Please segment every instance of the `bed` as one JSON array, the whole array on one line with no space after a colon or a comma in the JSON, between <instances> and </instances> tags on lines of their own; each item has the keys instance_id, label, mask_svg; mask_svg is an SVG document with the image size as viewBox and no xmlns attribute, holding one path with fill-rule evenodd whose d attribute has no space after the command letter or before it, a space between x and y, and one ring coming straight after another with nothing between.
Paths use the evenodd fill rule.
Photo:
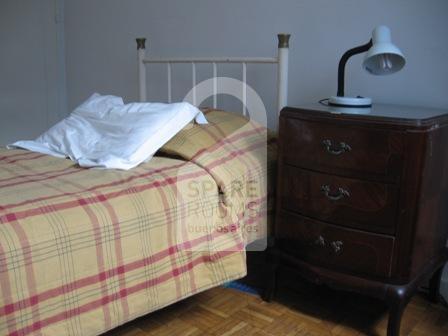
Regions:
<instances>
[{"instance_id":1,"label":"bed","mask_svg":"<svg viewBox=\"0 0 448 336\"><path fill-rule=\"evenodd\" d=\"M128 171L91 169L83 169L68 160L22 150L0 150L0 335L98 335L119 325L199 292L242 277L246 274L246 248L249 244L266 241L267 223L272 202L269 190L275 164L275 141L265 127L243 116L213 109L206 112L209 125L189 124L162 148L152 160Z\"/></svg>"}]
</instances>

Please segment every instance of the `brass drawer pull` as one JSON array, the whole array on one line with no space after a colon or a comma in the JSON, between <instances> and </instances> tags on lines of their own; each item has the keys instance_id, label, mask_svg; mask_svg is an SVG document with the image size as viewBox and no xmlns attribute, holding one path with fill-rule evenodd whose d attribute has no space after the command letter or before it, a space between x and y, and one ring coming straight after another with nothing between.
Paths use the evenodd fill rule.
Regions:
<instances>
[{"instance_id":1,"label":"brass drawer pull","mask_svg":"<svg viewBox=\"0 0 448 336\"><path fill-rule=\"evenodd\" d=\"M319 236L314 242L314 245L318 246L323 247L326 245L326 242L323 236Z\"/></svg>"},{"instance_id":2,"label":"brass drawer pull","mask_svg":"<svg viewBox=\"0 0 448 336\"><path fill-rule=\"evenodd\" d=\"M344 142L340 142L338 148L334 148L337 147L333 145L331 140L327 139L322 142L327 152L333 155L339 155L344 153L345 152L349 152L352 150L350 146Z\"/></svg>"},{"instance_id":3,"label":"brass drawer pull","mask_svg":"<svg viewBox=\"0 0 448 336\"><path fill-rule=\"evenodd\" d=\"M332 241L334 242L330 242L332 243L330 244L334 252L334 253L339 254L342 252L343 244L343 242L341 241Z\"/></svg>"},{"instance_id":4,"label":"brass drawer pull","mask_svg":"<svg viewBox=\"0 0 448 336\"><path fill-rule=\"evenodd\" d=\"M338 188L338 190L336 194L331 194L331 189L329 185L322 185L321 188L322 193L329 199L333 201L337 201L345 197L349 198L350 196L350 192L342 188Z\"/></svg>"},{"instance_id":5,"label":"brass drawer pull","mask_svg":"<svg viewBox=\"0 0 448 336\"><path fill-rule=\"evenodd\" d=\"M328 246L335 254L339 254L342 252L343 246L344 245L343 242L338 240L339 241L334 241L328 244ZM322 235L319 235L316 240L314 240L313 244L318 247L323 248L327 247L327 243L325 239Z\"/></svg>"}]
</instances>

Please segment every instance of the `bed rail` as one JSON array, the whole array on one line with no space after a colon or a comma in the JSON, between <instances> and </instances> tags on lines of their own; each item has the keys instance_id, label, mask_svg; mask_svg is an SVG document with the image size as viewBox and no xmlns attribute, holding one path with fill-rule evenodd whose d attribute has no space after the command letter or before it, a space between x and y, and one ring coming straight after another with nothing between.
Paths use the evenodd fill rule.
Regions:
<instances>
[{"instance_id":1,"label":"bed rail","mask_svg":"<svg viewBox=\"0 0 448 336\"><path fill-rule=\"evenodd\" d=\"M247 93L246 89L247 77L247 64L277 64L277 112L287 105L288 89L288 65L289 43L290 34L278 34L278 52L277 57L197 57L175 58L146 58L145 38L137 38L139 85L139 99L142 103L147 100L146 73L146 64L166 64L167 68L168 96L168 102L172 103L172 64L191 64L192 76L193 102L196 106L196 95L194 89L197 85L196 78L196 64L211 64L213 67L213 107L217 109L217 101L218 89L217 85L218 69L218 64L227 63L242 64L243 98L243 114L246 115L246 105Z\"/></svg>"}]
</instances>

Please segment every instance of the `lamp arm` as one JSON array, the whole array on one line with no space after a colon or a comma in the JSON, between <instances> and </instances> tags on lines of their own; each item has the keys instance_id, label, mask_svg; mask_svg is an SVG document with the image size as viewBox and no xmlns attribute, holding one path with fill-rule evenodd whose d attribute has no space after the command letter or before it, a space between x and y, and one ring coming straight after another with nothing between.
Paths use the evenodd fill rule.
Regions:
<instances>
[{"instance_id":1,"label":"lamp arm","mask_svg":"<svg viewBox=\"0 0 448 336\"><path fill-rule=\"evenodd\" d=\"M365 52L369 50L372 46L372 40L369 41L369 42L363 45L350 49L343 54L340 60L338 68L338 85L337 96L344 96L344 92L345 72L345 67L348 60L351 56Z\"/></svg>"}]
</instances>

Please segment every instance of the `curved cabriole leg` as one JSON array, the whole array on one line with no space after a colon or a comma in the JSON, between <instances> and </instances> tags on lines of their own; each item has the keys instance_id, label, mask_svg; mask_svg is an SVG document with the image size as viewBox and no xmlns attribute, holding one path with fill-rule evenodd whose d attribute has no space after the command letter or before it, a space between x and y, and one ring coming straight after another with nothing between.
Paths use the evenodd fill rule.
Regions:
<instances>
[{"instance_id":1,"label":"curved cabriole leg","mask_svg":"<svg viewBox=\"0 0 448 336\"><path fill-rule=\"evenodd\" d=\"M410 294L407 289L402 287L398 287L391 293L391 297L389 299L389 318L388 323L387 336L399 336L400 332L401 320L405 309L410 299Z\"/></svg>"},{"instance_id":2,"label":"curved cabriole leg","mask_svg":"<svg viewBox=\"0 0 448 336\"><path fill-rule=\"evenodd\" d=\"M430 280L429 285L429 298L432 302L437 303L441 302L440 301L440 289L441 279L443 271L443 266L442 266L434 273Z\"/></svg>"},{"instance_id":3,"label":"curved cabriole leg","mask_svg":"<svg viewBox=\"0 0 448 336\"><path fill-rule=\"evenodd\" d=\"M399 302L393 304L390 308L387 333L388 336L399 336L400 331L401 319L404 311L406 307L406 304Z\"/></svg>"}]
</instances>

